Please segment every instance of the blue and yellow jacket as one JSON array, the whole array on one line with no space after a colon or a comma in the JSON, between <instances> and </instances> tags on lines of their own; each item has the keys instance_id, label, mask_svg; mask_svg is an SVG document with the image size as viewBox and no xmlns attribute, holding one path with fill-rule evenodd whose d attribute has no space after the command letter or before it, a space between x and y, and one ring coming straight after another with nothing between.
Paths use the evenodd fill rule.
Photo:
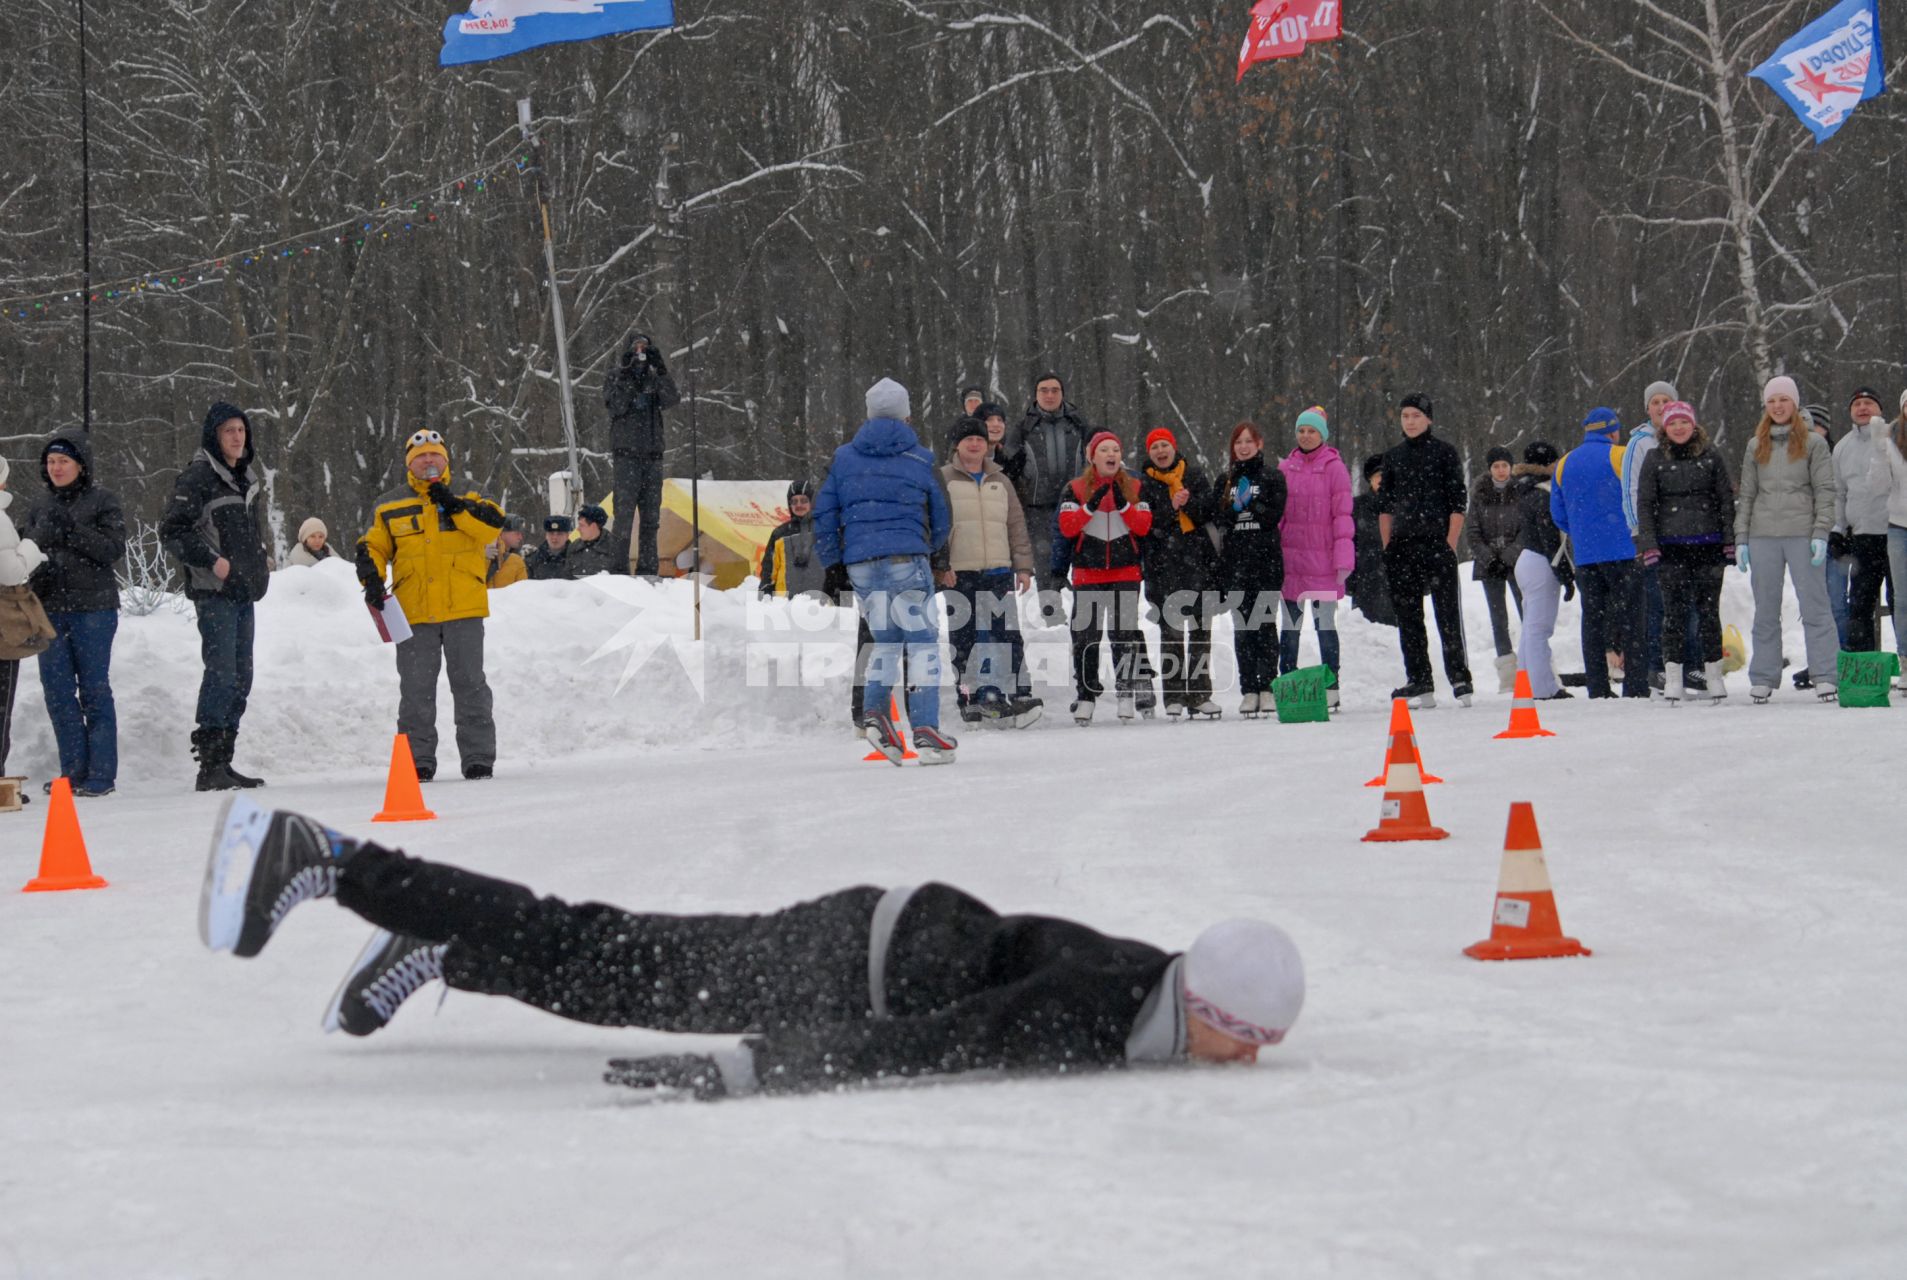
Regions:
<instances>
[{"instance_id":1,"label":"blue and yellow jacket","mask_svg":"<svg viewBox=\"0 0 1907 1280\"><path fill-rule=\"evenodd\" d=\"M1576 566L1635 559L1636 551L1624 511L1623 461L1626 450L1615 444L1611 434L1591 435L1557 464L1549 498L1551 516L1560 531L1569 536Z\"/></svg>"}]
</instances>

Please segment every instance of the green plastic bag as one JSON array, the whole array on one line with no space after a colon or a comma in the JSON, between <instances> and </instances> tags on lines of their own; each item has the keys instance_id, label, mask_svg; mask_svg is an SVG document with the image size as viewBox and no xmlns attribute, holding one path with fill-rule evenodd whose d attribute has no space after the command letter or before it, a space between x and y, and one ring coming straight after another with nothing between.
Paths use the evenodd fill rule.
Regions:
<instances>
[{"instance_id":1,"label":"green plastic bag","mask_svg":"<svg viewBox=\"0 0 1907 1280\"><path fill-rule=\"evenodd\" d=\"M1333 675L1327 666L1316 666L1299 670L1277 678L1272 684L1277 716L1280 723L1329 722L1327 692Z\"/></svg>"},{"instance_id":2,"label":"green plastic bag","mask_svg":"<svg viewBox=\"0 0 1907 1280\"><path fill-rule=\"evenodd\" d=\"M1900 662L1897 654L1878 652L1843 652L1838 653L1839 704L1843 707L1886 707L1890 705L1889 694L1892 682L1900 673Z\"/></svg>"}]
</instances>

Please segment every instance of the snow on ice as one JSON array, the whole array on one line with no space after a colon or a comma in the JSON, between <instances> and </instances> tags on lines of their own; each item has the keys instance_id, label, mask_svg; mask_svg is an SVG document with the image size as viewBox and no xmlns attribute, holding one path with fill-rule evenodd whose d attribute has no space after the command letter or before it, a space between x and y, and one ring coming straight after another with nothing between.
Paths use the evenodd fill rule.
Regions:
<instances>
[{"instance_id":1,"label":"snow on ice","mask_svg":"<svg viewBox=\"0 0 1907 1280\"><path fill-rule=\"evenodd\" d=\"M1542 707L1554 740L1498 743L1507 697L1418 715L1434 820L1455 838L1435 845L1364 846L1397 659L1392 633L1346 615L1344 714L1321 726L1226 721L1074 728L1058 685L1042 682L1050 718L1028 733L966 733L958 765L935 770L867 764L845 725L847 633L800 633L807 687L750 687L750 642L789 608L709 593L704 646L693 645L688 588L627 583L526 583L497 594L487 639L501 745L495 782L431 784L438 822L374 833L414 852L525 880L542 891L663 911L764 910L846 885L951 880L1005 909L1053 912L1174 947L1217 918L1257 914L1283 923L1305 951L1311 991L1302 1020L1257 1066L947 1083L707 1105L651 1105L599 1082L604 1059L680 1040L576 1025L498 1000L422 995L368 1041L319 1034L323 1004L370 929L328 903L301 908L258 960L208 955L195 938L195 903L217 795L194 795L185 747L198 675L196 631L178 610L122 619L114 665L124 761L118 794L79 811L105 892L22 896L37 857L52 744L29 663L12 763L34 778L35 804L0 827L0 1277L657 1276L1173 1276L1205 1271L1284 1277L1894 1277L1907 1273L1907 1050L1900 977L1907 941L1899 761L1907 710L1846 712L1790 692L1751 708L1741 676L1719 709L1575 701ZM367 836L381 796L397 689L344 564L279 573L259 613L259 675L237 762L271 780L262 797ZM1486 965L1459 953L1487 933L1508 803L1534 801L1565 929L1596 949L1592 959ZM1491 671L1483 598L1469 582L1473 669ZM1047 672L1063 671L1063 632L1033 636ZM1723 614L1746 627L1746 582L1731 574ZM1559 665L1575 668L1573 604L1559 625Z\"/></svg>"}]
</instances>

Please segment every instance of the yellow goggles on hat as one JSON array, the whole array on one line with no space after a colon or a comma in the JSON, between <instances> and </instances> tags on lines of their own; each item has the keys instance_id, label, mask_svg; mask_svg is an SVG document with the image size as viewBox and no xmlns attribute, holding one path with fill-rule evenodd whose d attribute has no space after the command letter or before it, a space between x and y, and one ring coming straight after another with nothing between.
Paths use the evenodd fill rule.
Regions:
<instances>
[{"instance_id":1,"label":"yellow goggles on hat","mask_svg":"<svg viewBox=\"0 0 1907 1280\"><path fill-rule=\"evenodd\" d=\"M446 443L444 438L439 432L429 429L423 429L414 433L407 442L407 450L429 445L444 447Z\"/></svg>"}]
</instances>

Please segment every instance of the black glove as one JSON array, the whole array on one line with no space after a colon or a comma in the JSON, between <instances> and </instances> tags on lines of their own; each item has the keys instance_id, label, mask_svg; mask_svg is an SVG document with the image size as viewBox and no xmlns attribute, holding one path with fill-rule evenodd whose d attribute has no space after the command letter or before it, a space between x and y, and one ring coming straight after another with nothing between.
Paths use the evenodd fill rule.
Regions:
<instances>
[{"instance_id":1,"label":"black glove","mask_svg":"<svg viewBox=\"0 0 1907 1280\"><path fill-rule=\"evenodd\" d=\"M1109 482L1098 487L1092 494L1087 505L1089 510L1097 510L1104 499L1115 492L1114 485Z\"/></svg>"},{"instance_id":2,"label":"black glove","mask_svg":"<svg viewBox=\"0 0 1907 1280\"><path fill-rule=\"evenodd\" d=\"M387 597L385 586L381 578L364 578L362 582L364 597L368 606L374 610L381 610Z\"/></svg>"},{"instance_id":3,"label":"black glove","mask_svg":"<svg viewBox=\"0 0 1907 1280\"><path fill-rule=\"evenodd\" d=\"M56 499L43 507L34 521L32 535L37 542L64 542L75 528L73 517L66 505Z\"/></svg>"},{"instance_id":4,"label":"black glove","mask_svg":"<svg viewBox=\"0 0 1907 1280\"><path fill-rule=\"evenodd\" d=\"M838 600L843 594L853 592L852 583L844 564L834 564L827 567L824 574L823 590L825 594Z\"/></svg>"},{"instance_id":5,"label":"black glove","mask_svg":"<svg viewBox=\"0 0 1907 1280\"><path fill-rule=\"evenodd\" d=\"M442 480L432 482L427 489L427 494L431 501L446 514L455 514L466 509L469 504L463 499L456 496Z\"/></svg>"},{"instance_id":6,"label":"black glove","mask_svg":"<svg viewBox=\"0 0 1907 1280\"><path fill-rule=\"evenodd\" d=\"M1576 582L1573 574L1562 577L1563 597L1564 601L1572 601L1576 594Z\"/></svg>"},{"instance_id":7,"label":"black glove","mask_svg":"<svg viewBox=\"0 0 1907 1280\"><path fill-rule=\"evenodd\" d=\"M685 1054L637 1058L610 1059L604 1078L605 1082L661 1092L688 1092L697 1101L717 1100L727 1096L728 1090L719 1066L713 1056Z\"/></svg>"},{"instance_id":8,"label":"black glove","mask_svg":"<svg viewBox=\"0 0 1907 1280\"><path fill-rule=\"evenodd\" d=\"M658 349L652 347L647 350L647 362L650 368L658 375L666 374L667 371L663 356Z\"/></svg>"},{"instance_id":9,"label":"black glove","mask_svg":"<svg viewBox=\"0 0 1907 1280\"><path fill-rule=\"evenodd\" d=\"M1852 555L1851 541L1846 533L1836 530L1830 532L1827 538L1827 547L1830 558L1837 559L1842 559Z\"/></svg>"}]
</instances>

